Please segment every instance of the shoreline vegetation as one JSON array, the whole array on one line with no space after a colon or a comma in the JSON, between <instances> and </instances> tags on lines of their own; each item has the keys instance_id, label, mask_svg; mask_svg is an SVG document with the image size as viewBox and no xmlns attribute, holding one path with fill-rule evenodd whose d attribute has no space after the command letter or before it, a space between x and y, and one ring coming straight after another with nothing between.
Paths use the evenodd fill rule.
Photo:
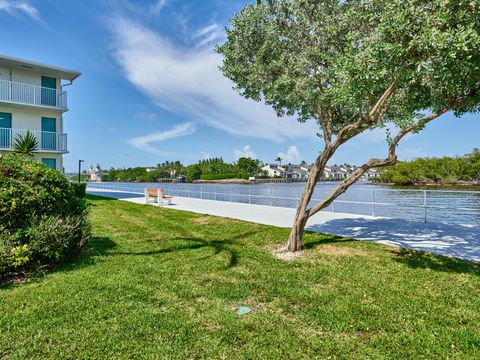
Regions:
<instances>
[{"instance_id":1,"label":"shoreline vegetation","mask_svg":"<svg viewBox=\"0 0 480 360\"><path fill-rule=\"evenodd\" d=\"M372 182L372 185L376 185L389 186L393 188L402 189L410 189L433 190L469 190L480 191L480 182L468 182L446 183L418 183L403 185L392 183L384 183L375 181L377 182Z\"/></svg>"},{"instance_id":2,"label":"shoreline vegetation","mask_svg":"<svg viewBox=\"0 0 480 360\"><path fill-rule=\"evenodd\" d=\"M434 158L420 158L410 161L404 162L400 161L393 165L380 170L378 177L372 180L377 183L388 184L396 186L403 186L454 187L478 187L480 183L480 149L476 148L470 153L462 156Z\"/></svg>"}]
</instances>

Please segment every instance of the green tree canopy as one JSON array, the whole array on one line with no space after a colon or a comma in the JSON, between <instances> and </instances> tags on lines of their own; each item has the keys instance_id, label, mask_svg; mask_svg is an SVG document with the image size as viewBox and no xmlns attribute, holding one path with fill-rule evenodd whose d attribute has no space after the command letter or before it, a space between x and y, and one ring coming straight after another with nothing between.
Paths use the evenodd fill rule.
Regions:
<instances>
[{"instance_id":1,"label":"green tree canopy","mask_svg":"<svg viewBox=\"0 0 480 360\"><path fill-rule=\"evenodd\" d=\"M217 49L224 57L222 72L233 81L238 91L244 96L271 105L279 115L296 115L301 122L311 120L317 122L321 130L319 135L324 141L324 148L315 162L297 211L297 215L288 246L293 251L300 249L301 235L309 217L327 206L370 168L393 164L396 160L395 147L406 134L419 131L429 122L451 110L456 115L480 110L480 0L257 0L232 18L226 42ZM345 180L326 199L308 209L315 185L319 179L327 162L341 145L366 130L388 126L388 153L386 159L371 159Z\"/></svg>"}]
</instances>

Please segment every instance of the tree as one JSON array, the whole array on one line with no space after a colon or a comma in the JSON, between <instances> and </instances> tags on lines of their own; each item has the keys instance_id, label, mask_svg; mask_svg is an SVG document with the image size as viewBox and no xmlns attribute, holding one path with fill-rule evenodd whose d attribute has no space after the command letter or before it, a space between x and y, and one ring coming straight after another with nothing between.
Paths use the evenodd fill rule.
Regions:
<instances>
[{"instance_id":1,"label":"tree","mask_svg":"<svg viewBox=\"0 0 480 360\"><path fill-rule=\"evenodd\" d=\"M429 0L257 0L232 18L226 42L216 49L224 58L222 69L224 75L233 81L238 91L245 97L271 105L279 115L297 115L300 122L312 120L319 124L323 148L314 163L298 207L287 245L289 251L300 250L303 231L309 218L332 203L369 169L390 165L396 162L396 147L406 134L419 132L430 122L451 110L456 116L479 110L480 64L480 0ZM313 191L328 161L339 147L365 131L386 127L387 155L382 159L371 158L339 183L333 191L321 201L310 206Z\"/></svg>"},{"instance_id":2,"label":"tree","mask_svg":"<svg viewBox=\"0 0 480 360\"><path fill-rule=\"evenodd\" d=\"M13 146L14 152L31 157L33 157L34 153L38 150L38 141L34 134L28 129L24 134L20 133L15 136Z\"/></svg>"},{"instance_id":3,"label":"tree","mask_svg":"<svg viewBox=\"0 0 480 360\"><path fill-rule=\"evenodd\" d=\"M281 163L283 159L279 156L274 160L279 163L279 166L281 166Z\"/></svg>"},{"instance_id":4,"label":"tree","mask_svg":"<svg viewBox=\"0 0 480 360\"><path fill-rule=\"evenodd\" d=\"M237 160L236 165L238 172L243 174L244 173L249 175L250 176L255 175L259 173L260 169L258 162L258 160L254 160L250 158L249 158L242 157Z\"/></svg>"}]
</instances>

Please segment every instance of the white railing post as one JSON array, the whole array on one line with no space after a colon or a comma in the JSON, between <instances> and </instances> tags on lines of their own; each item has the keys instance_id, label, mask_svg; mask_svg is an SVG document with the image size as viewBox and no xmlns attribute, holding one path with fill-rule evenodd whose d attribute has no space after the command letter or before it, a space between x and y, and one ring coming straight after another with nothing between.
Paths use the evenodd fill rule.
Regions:
<instances>
[{"instance_id":1,"label":"white railing post","mask_svg":"<svg viewBox=\"0 0 480 360\"><path fill-rule=\"evenodd\" d=\"M424 192L424 200L423 204L424 210L424 223L428 222L427 221L427 192L426 190L422 191Z\"/></svg>"},{"instance_id":2,"label":"white railing post","mask_svg":"<svg viewBox=\"0 0 480 360\"><path fill-rule=\"evenodd\" d=\"M372 188L372 204L371 202L372 206L372 216L375 217L375 189Z\"/></svg>"}]
</instances>

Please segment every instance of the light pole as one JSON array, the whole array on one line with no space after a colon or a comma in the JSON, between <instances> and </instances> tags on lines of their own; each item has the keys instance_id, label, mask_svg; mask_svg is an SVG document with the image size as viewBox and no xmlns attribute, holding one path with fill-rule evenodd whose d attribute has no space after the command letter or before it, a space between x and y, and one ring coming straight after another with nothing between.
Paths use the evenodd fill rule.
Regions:
<instances>
[{"instance_id":1,"label":"light pole","mask_svg":"<svg viewBox=\"0 0 480 360\"><path fill-rule=\"evenodd\" d=\"M83 160L79 160L78 165L78 183L82 182L81 181L81 163L85 161Z\"/></svg>"}]
</instances>

